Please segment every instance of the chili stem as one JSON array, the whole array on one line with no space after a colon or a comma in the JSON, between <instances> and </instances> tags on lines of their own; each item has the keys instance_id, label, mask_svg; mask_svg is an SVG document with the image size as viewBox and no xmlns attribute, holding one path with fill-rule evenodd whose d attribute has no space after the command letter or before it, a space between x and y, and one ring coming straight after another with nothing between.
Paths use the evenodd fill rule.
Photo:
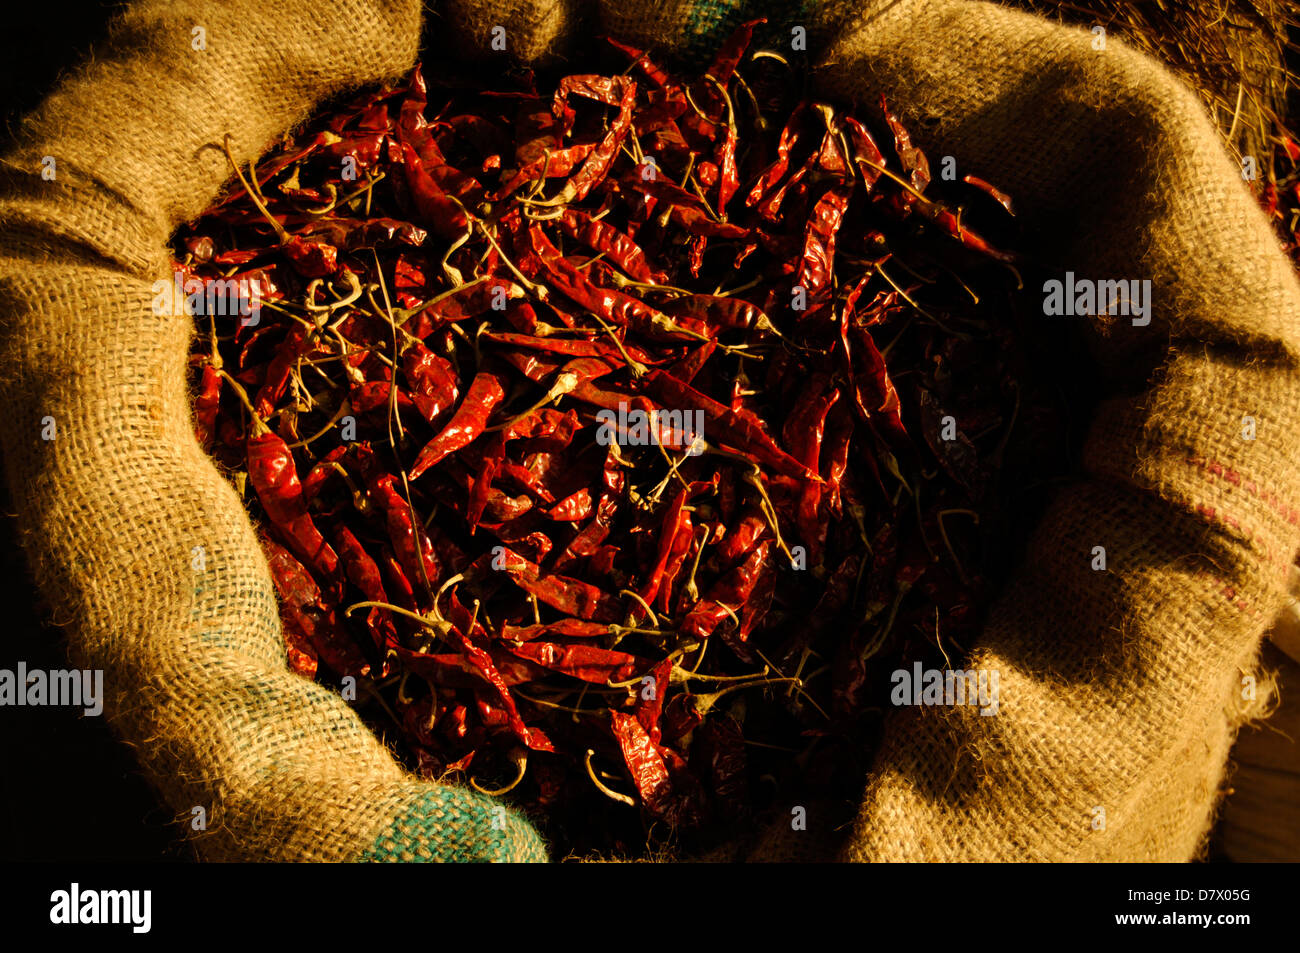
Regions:
<instances>
[{"instance_id":1,"label":"chili stem","mask_svg":"<svg viewBox=\"0 0 1300 953\"><path fill-rule=\"evenodd\" d=\"M259 196L257 190L253 188L245 177L234 157L231 145L231 137L228 132L224 137L223 143L225 152L234 169L236 174L251 200L257 208L272 226L281 245L288 244L291 240L290 235L279 221L272 216L267 207Z\"/></svg>"},{"instance_id":2,"label":"chili stem","mask_svg":"<svg viewBox=\"0 0 1300 953\"><path fill-rule=\"evenodd\" d=\"M496 789L488 789L480 785L474 777L470 775L469 784L481 793L491 796L500 796L510 792L523 780L527 769L528 760L526 751L516 758L517 774L511 782L503 787Z\"/></svg>"},{"instance_id":3,"label":"chili stem","mask_svg":"<svg viewBox=\"0 0 1300 953\"><path fill-rule=\"evenodd\" d=\"M361 608L378 607L411 619L435 631L440 635L445 634L441 627L451 625L441 618L431 619L396 605L381 601L368 600L355 603L344 610L344 615L350 617L353 612Z\"/></svg>"},{"instance_id":4,"label":"chili stem","mask_svg":"<svg viewBox=\"0 0 1300 953\"><path fill-rule=\"evenodd\" d=\"M952 545L944 524L944 517L951 514L960 514L969 515L978 526L979 520L979 514L974 510L962 508L952 508L937 511L937 521L941 536L948 551L956 567L960 579L963 585L969 585L969 579Z\"/></svg>"},{"instance_id":5,"label":"chili stem","mask_svg":"<svg viewBox=\"0 0 1300 953\"><path fill-rule=\"evenodd\" d=\"M254 428L255 433L259 435L270 432L270 429L258 415L246 391L238 381L222 368L215 369L232 388L250 415Z\"/></svg>"},{"instance_id":6,"label":"chili stem","mask_svg":"<svg viewBox=\"0 0 1300 953\"><path fill-rule=\"evenodd\" d=\"M633 798L612 790L599 779L593 770L591 760L595 753L594 749L587 749L585 764L587 772L592 781L599 790L608 797L617 802L631 806L635 806L636 802Z\"/></svg>"}]
</instances>

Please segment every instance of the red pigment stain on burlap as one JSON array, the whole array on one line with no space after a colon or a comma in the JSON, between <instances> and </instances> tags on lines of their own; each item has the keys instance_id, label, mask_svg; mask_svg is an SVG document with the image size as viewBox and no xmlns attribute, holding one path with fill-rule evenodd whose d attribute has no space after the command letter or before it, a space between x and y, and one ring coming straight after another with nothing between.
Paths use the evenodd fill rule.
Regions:
<instances>
[{"instance_id":1,"label":"red pigment stain on burlap","mask_svg":"<svg viewBox=\"0 0 1300 953\"><path fill-rule=\"evenodd\" d=\"M1288 504L1270 491L1262 491L1257 483L1242 476L1238 471L1219 462L1192 455L1187 458L1187 463L1244 490L1269 505L1291 525L1300 526L1300 511Z\"/></svg>"}]
</instances>

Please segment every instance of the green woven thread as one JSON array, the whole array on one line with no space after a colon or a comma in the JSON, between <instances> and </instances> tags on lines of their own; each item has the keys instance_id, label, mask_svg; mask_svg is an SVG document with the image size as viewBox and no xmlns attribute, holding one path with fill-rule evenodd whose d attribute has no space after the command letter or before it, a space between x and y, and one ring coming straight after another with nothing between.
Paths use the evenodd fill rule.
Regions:
<instances>
[{"instance_id":1,"label":"green woven thread","mask_svg":"<svg viewBox=\"0 0 1300 953\"><path fill-rule=\"evenodd\" d=\"M545 845L540 836L525 818L499 801L460 788L441 787L421 795L356 859L366 862L506 862L545 862L548 858Z\"/></svg>"},{"instance_id":2,"label":"green woven thread","mask_svg":"<svg viewBox=\"0 0 1300 953\"><path fill-rule=\"evenodd\" d=\"M761 17L767 17L767 24L756 31L755 37L758 46L766 45L788 48L791 26L806 24L806 15L813 0L801 0L795 4L778 0L701 0L691 6L688 15L686 34L686 57L697 62L711 59L723 41L744 22Z\"/></svg>"}]
</instances>

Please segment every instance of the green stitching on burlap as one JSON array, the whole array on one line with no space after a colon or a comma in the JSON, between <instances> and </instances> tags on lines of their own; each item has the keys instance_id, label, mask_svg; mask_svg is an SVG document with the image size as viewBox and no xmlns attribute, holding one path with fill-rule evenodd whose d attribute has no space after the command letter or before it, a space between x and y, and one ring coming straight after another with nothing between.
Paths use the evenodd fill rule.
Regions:
<instances>
[{"instance_id":1,"label":"green stitching on burlap","mask_svg":"<svg viewBox=\"0 0 1300 953\"><path fill-rule=\"evenodd\" d=\"M687 14L687 25L686 29L688 48L692 54L698 54L702 57L708 56L721 40L739 24L748 6L746 0L700 0L691 6Z\"/></svg>"},{"instance_id":2,"label":"green stitching on burlap","mask_svg":"<svg viewBox=\"0 0 1300 953\"><path fill-rule=\"evenodd\" d=\"M718 48L736 28L746 21L765 16L769 22L755 32L755 48L767 46L785 51L789 48L791 26L806 25L811 0L802 0L796 3L780 0L702 0L691 7L687 15L686 36L686 58L696 61L706 61L712 58Z\"/></svg>"},{"instance_id":3,"label":"green stitching on burlap","mask_svg":"<svg viewBox=\"0 0 1300 953\"><path fill-rule=\"evenodd\" d=\"M460 788L444 787L434 789L421 796L393 821L390 825L358 859L367 862L545 862L548 858L545 845L538 833L522 815L508 808L501 802Z\"/></svg>"}]
</instances>

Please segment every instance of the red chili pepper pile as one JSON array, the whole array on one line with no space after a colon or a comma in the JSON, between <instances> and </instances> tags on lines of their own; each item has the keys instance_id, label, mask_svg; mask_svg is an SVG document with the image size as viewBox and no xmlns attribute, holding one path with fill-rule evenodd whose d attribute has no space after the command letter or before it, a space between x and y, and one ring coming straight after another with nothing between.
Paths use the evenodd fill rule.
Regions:
<instances>
[{"instance_id":1,"label":"red chili pepper pile","mask_svg":"<svg viewBox=\"0 0 1300 953\"><path fill-rule=\"evenodd\" d=\"M728 40L703 76L676 77L640 50L614 44L633 63L622 74L565 76L549 95L524 73L494 89L428 88L418 69L403 86L372 93L275 146L228 196L176 238L183 278L257 280L263 307L256 323L205 314L194 358L198 434L249 497L280 594L288 653L295 670L341 687L358 680L357 703L424 774L509 793L561 847L634 850L653 837L718 831L780 801L791 779L817 786L863 776L890 669L919 644L956 653L976 626L987 591L981 534L999 525L991 491L1012 427L1034 429L1045 411L1022 399L1015 334L995 317L1017 283L1008 258L964 224L954 196L1001 229L1010 200L973 176L932 187L930 165L885 103L879 129L825 103L798 99L798 79L778 55L750 52L753 23Z\"/></svg>"}]
</instances>

